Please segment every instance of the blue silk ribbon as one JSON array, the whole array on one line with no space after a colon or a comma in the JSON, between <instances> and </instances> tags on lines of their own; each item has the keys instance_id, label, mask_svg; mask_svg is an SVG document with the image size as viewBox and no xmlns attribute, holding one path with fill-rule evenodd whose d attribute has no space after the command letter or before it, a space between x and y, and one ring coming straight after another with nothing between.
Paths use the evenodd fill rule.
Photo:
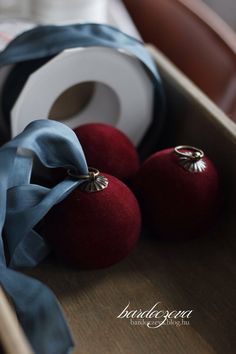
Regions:
<instances>
[{"instance_id":1,"label":"blue silk ribbon","mask_svg":"<svg viewBox=\"0 0 236 354\"><path fill-rule=\"evenodd\" d=\"M50 120L40 120L31 123L20 135L0 148L0 230L1 234L0 241L0 276L1 284L12 300L21 323L36 353L55 354L61 354L68 353L72 346L72 340L60 308L52 292L45 286L38 281L32 279L13 270L14 268L29 267L36 265L49 254L49 250L47 243L34 229L51 207L63 199L83 181L76 180L69 176L63 181L52 188L48 188L30 183L34 155L38 158L44 166L49 168L60 167L73 170L86 175L88 170L83 151L77 137L72 130L63 124Z\"/></svg>"},{"instance_id":2,"label":"blue silk ribbon","mask_svg":"<svg viewBox=\"0 0 236 354\"><path fill-rule=\"evenodd\" d=\"M76 25L57 26L53 25L47 26L40 26L23 33L10 43L6 49L0 55L0 67L6 65L32 61L32 60L49 58L56 55L62 51L69 48L80 47L103 46L123 50L137 58L141 61L149 74L154 86L154 107L153 122L141 143L138 150L142 159L148 156L156 147L163 123L165 107L165 103L162 83L157 69L155 63L142 42L126 34L111 26L98 24L74 24ZM13 85L12 90L16 90Z\"/></svg>"},{"instance_id":3,"label":"blue silk ribbon","mask_svg":"<svg viewBox=\"0 0 236 354\"><path fill-rule=\"evenodd\" d=\"M88 171L83 152L77 138L71 129L60 123L49 120L40 120L32 123L17 137L0 148L0 281L5 290L12 300L21 323L34 349L37 354L64 354L69 352L72 346L72 340L59 306L52 292L45 286L38 281L30 278L14 270L21 267L30 267L39 263L48 254L49 249L43 238L35 230L35 226L44 217L51 207L67 196L67 195L82 182L69 177L51 189L29 183L33 166L33 156L36 155L43 165L50 168L59 167L75 170L85 175ZM162 127L164 111L164 99L161 81L155 65L152 59L141 42L110 26L95 24L81 24L64 26L40 26L24 33L11 42L5 50L0 53L0 67L56 55L65 49L76 47L103 46L124 50L135 56L143 63L153 82L155 91L154 114L153 123L141 144L139 150L141 157L147 155L156 145Z\"/></svg>"}]
</instances>

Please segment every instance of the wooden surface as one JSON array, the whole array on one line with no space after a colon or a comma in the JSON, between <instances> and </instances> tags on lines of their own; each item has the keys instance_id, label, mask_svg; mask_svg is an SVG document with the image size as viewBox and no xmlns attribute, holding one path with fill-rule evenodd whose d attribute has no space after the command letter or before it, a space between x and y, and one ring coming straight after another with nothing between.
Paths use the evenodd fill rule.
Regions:
<instances>
[{"instance_id":1,"label":"wooden surface","mask_svg":"<svg viewBox=\"0 0 236 354\"><path fill-rule=\"evenodd\" d=\"M170 138L166 138L165 144L173 145L177 143L192 144L204 149L216 163L221 174L226 200L223 214L216 225L212 234L203 235L198 239L184 243L163 243L149 237L142 237L133 253L124 261L108 269L93 271L83 271L68 269L56 264L46 264L27 272L49 285L55 292L64 309L67 318L73 332L76 344L76 354L192 354L234 354L236 349L236 325L235 321L236 307L236 237L235 207L236 187L236 133L234 124L186 79L158 52L153 52L157 61L164 80L167 96L169 125L168 129ZM189 325L177 327L170 325L155 329L150 329L145 326L132 326L129 319L117 319L118 315L129 302L132 309L140 309L147 310L157 302L161 302L162 309L175 310L194 309Z\"/></svg>"},{"instance_id":2,"label":"wooden surface","mask_svg":"<svg viewBox=\"0 0 236 354\"><path fill-rule=\"evenodd\" d=\"M214 353L231 354L235 353L235 327L234 318L236 307L234 302L236 297L235 282L235 251L222 231L216 238L193 241L184 245L166 245L150 239L142 240L131 256L125 261L109 269L87 272L69 270L58 266L43 266L34 271L33 275L42 280L54 290L63 306L77 345L75 353L99 354L104 353L171 354L183 353L194 354L209 354ZM150 329L144 326L131 326L128 319L116 319L118 315L130 301L133 309L148 309L159 301L163 302L162 308L171 310L178 309L190 309L194 310L189 326L176 327L167 325L157 329Z\"/></svg>"}]
</instances>

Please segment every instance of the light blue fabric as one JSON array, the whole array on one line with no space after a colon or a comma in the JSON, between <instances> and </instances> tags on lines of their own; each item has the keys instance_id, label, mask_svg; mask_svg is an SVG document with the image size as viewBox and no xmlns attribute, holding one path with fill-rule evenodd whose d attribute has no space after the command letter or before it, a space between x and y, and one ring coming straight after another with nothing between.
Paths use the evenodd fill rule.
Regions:
<instances>
[{"instance_id":1,"label":"light blue fabric","mask_svg":"<svg viewBox=\"0 0 236 354\"><path fill-rule=\"evenodd\" d=\"M14 303L18 317L34 349L37 354L64 354L69 352L72 346L72 340L62 314L55 298L51 291L41 283L15 271L14 268L33 266L39 263L49 252L48 246L40 235L34 230L34 226L40 221L52 206L67 196L67 195L82 182L69 177L51 189L29 183L32 170L32 155L36 155L44 166L51 168L56 167L72 168L82 174L88 173L87 166L82 149L75 134L67 127L60 123L48 120L41 120L30 124L19 136L3 146L0 151L0 280L2 285ZM94 46L103 46L125 50L139 59L149 73L154 85L155 95L153 123L139 148L140 155L144 157L155 147L162 127L165 103L161 81L158 72L152 59L141 42L110 26L95 24L81 24L65 26L41 26L24 33L11 42L5 50L0 53L0 67L7 65L53 56L68 48ZM4 251L3 238L3 226L6 243L8 254Z\"/></svg>"},{"instance_id":2,"label":"light blue fabric","mask_svg":"<svg viewBox=\"0 0 236 354\"><path fill-rule=\"evenodd\" d=\"M73 342L69 331L56 298L50 289L37 280L31 278L20 273L0 265L0 280L2 285L14 304L17 315L26 334L36 354L42 353L47 354L61 354L70 353L73 347ZM15 353L17 354L17 347Z\"/></svg>"},{"instance_id":3,"label":"light blue fabric","mask_svg":"<svg viewBox=\"0 0 236 354\"><path fill-rule=\"evenodd\" d=\"M36 353L55 354L67 354L72 346L72 340L59 306L52 292L40 282L18 273L10 268L31 267L39 263L50 252L45 240L33 229L50 209L54 205L63 199L83 181L69 177L51 189L38 185L30 184L33 156L37 156L43 165L50 168L57 167L62 167L73 170L81 174L88 174L88 169L82 148L75 133L65 125L51 120L40 120L32 123L16 138L1 147L0 152L0 230L1 234L0 241L0 278L1 284L11 298L15 306L17 314L26 333ZM3 243L3 232L5 240L5 247L8 251L6 258Z\"/></svg>"}]
</instances>

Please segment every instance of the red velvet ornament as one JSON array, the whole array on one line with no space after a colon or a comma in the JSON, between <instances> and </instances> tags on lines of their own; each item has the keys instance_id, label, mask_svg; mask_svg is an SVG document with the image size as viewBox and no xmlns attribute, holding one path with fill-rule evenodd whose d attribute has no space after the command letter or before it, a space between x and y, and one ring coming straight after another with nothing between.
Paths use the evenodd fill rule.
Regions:
<instances>
[{"instance_id":1,"label":"red velvet ornament","mask_svg":"<svg viewBox=\"0 0 236 354\"><path fill-rule=\"evenodd\" d=\"M79 127L74 130L79 139L84 151L88 165L91 166L96 166L99 170L110 174L124 181L131 179L137 172L140 166L139 158L134 146L127 136L117 129L107 124L95 123L89 123L91 124L86 124Z\"/></svg>"},{"instance_id":2,"label":"red velvet ornament","mask_svg":"<svg viewBox=\"0 0 236 354\"><path fill-rule=\"evenodd\" d=\"M64 200L52 208L45 219L44 233L58 258L74 266L79 266L83 268L99 268L109 266L123 259L131 250L134 246L139 236L141 224L141 217L138 203L133 193L129 190L127 186L113 176L101 174L108 178L108 187L101 191L89 193L80 190L80 186L75 190Z\"/></svg>"},{"instance_id":3,"label":"red velvet ornament","mask_svg":"<svg viewBox=\"0 0 236 354\"><path fill-rule=\"evenodd\" d=\"M185 239L201 235L212 223L219 207L219 181L217 172L212 162L205 156L197 161L193 162L190 157L185 157L178 154L171 148L155 153L144 162L135 179L134 184L139 194L140 200L149 226L154 234L163 239ZM196 154L196 150L187 149L179 149L180 153L188 154ZM197 171L189 171L197 167Z\"/></svg>"}]
</instances>

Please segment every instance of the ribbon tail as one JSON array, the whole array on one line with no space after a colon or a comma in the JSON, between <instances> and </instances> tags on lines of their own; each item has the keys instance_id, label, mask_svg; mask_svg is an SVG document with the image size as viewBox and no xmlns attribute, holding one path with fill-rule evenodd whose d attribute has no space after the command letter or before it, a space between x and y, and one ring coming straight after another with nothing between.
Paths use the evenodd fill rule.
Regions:
<instances>
[{"instance_id":1,"label":"ribbon tail","mask_svg":"<svg viewBox=\"0 0 236 354\"><path fill-rule=\"evenodd\" d=\"M31 278L27 276L1 266L0 269L0 282L2 286L11 299L14 305L16 313L23 329L31 344L36 354L69 354L73 347L73 341L59 304L50 289L37 280Z\"/></svg>"}]
</instances>

